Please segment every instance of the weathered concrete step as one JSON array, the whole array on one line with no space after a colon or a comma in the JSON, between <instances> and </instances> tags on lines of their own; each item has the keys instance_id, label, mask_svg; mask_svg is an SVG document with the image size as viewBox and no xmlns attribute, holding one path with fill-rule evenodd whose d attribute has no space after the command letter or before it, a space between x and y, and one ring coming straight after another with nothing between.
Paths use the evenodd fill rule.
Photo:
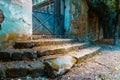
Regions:
<instances>
[{"instance_id":1,"label":"weathered concrete step","mask_svg":"<svg viewBox=\"0 0 120 80\"><path fill-rule=\"evenodd\" d=\"M32 35L31 39L35 40L38 39L48 39L61 38L69 38L68 35Z\"/></svg>"},{"instance_id":2,"label":"weathered concrete step","mask_svg":"<svg viewBox=\"0 0 120 80\"><path fill-rule=\"evenodd\" d=\"M48 76L53 78L63 74L70 70L75 64L77 62L81 61L81 60L86 58L86 59L91 57L98 53L99 53L100 47L89 47L89 48L77 51L70 52L69 54L63 55L58 55L54 56L56 55L44 57L42 58L45 60L44 64L45 62L45 66L46 74L48 74Z\"/></svg>"},{"instance_id":3,"label":"weathered concrete step","mask_svg":"<svg viewBox=\"0 0 120 80\"><path fill-rule=\"evenodd\" d=\"M6 80L6 78L16 78L25 77L29 75L29 76L34 77L38 77L43 75L44 73L44 64L42 62L38 61L34 61L30 62L26 61L17 61L13 62L8 62L0 63L0 80Z\"/></svg>"},{"instance_id":4,"label":"weathered concrete step","mask_svg":"<svg viewBox=\"0 0 120 80\"><path fill-rule=\"evenodd\" d=\"M46 56L40 58L36 61L30 61L32 62L26 61L21 61L5 62L1 62L0 65L0 76L1 80L3 78L16 78L25 77L29 75L33 77L39 77L37 76L47 75L52 78L56 77L65 73L71 69L76 63L77 61L78 63L79 59L84 58L86 56L90 56L92 55L93 57L93 54L98 52L100 48L101 47L89 47L89 48L78 51L74 51L69 53L70 54L62 54L64 55L58 54L54 55Z\"/></svg>"},{"instance_id":5,"label":"weathered concrete step","mask_svg":"<svg viewBox=\"0 0 120 80\"><path fill-rule=\"evenodd\" d=\"M37 51L35 51L31 49L3 49L5 50L1 50L0 53L0 61L6 61L4 62L15 61L28 60L32 60L37 59Z\"/></svg>"},{"instance_id":6,"label":"weathered concrete step","mask_svg":"<svg viewBox=\"0 0 120 80\"><path fill-rule=\"evenodd\" d=\"M41 39L37 40L33 40L19 41L15 42L14 48L24 49L25 48L31 48L39 46L43 46L52 45L57 45L67 43L72 43L76 41L75 39Z\"/></svg>"},{"instance_id":7,"label":"weathered concrete step","mask_svg":"<svg viewBox=\"0 0 120 80\"><path fill-rule=\"evenodd\" d=\"M88 57L86 56L90 57L90 55L93 56L100 51L101 48L96 46L93 46L80 50L76 52L74 52L74 51L70 53L71 56L77 58L79 60L82 56L82 59L84 55L84 57Z\"/></svg>"},{"instance_id":8,"label":"weathered concrete step","mask_svg":"<svg viewBox=\"0 0 120 80\"><path fill-rule=\"evenodd\" d=\"M46 56L41 56L43 57L39 58L39 61L50 60L48 59L53 59L65 56L71 56L77 59L78 60L88 55L89 57L90 55L94 56L94 54L99 53L101 48L102 47L94 46L89 46L89 47L79 50L72 51L67 54L57 54Z\"/></svg>"},{"instance_id":9,"label":"weathered concrete step","mask_svg":"<svg viewBox=\"0 0 120 80\"><path fill-rule=\"evenodd\" d=\"M68 44L56 45L45 46L37 47L36 47L32 49L36 50L39 57L44 56L58 54L66 54L71 51L78 50L88 47L90 44L91 43L76 43L72 44Z\"/></svg>"},{"instance_id":10,"label":"weathered concrete step","mask_svg":"<svg viewBox=\"0 0 120 80\"><path fill-rule=\"evenodd\" d=\"M76 50L82 49L87 47L91 44L87 43L77 43L73 44L67 44L55 45L45 46L37 47L30 49L5 49L0 51L0 61L15 61L28 60L26 61L31 60L35 60L39 57L52 55L57 54L66 54L71 51Z\"/></svg>"}]
</instances>

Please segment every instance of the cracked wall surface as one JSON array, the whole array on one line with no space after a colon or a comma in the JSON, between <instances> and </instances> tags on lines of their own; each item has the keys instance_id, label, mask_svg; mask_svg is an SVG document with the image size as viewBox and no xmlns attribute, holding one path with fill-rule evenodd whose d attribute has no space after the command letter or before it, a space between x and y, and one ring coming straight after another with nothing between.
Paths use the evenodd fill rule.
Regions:
<instances>
[{"instance_id":1,"label":"cracked wall surface","mask_svg":"<svg viewBox=\"0 0 120 80\"><path fill-rule=\"evenodd\" d=\"M71 8L70 12L71 16L70 14L71 20L70 26L69 30L70 28L69 33L70 34L68 35L77 37L82 41L92 41L97 40L101 38L102 38L102 30L100 29L99 20L98 16L90 10L88 5L86 1L84 0L71 0L71 5L70 3Z\"/></svg>"},{"instance_id":2,"label":"cracked wall surface","mask_svg":"<svg viewBox=\"0 0 120 80\"><path fill-rule=\"evenodd\" d=\"M116 12L117 7L116 0L87 0L87 2L89 6L93 11L95 13L99 16L100 22L100 24L102 24L104 38L113 38L115 33L114 34L115 30L115 26L117 22L116 18L117 14L117 10Z\"/></svg>"},{"instance_id":3,"label":"cracked wall surface","mask_svg":"<svg viewBox=\"0 0 120 80\"><path fill-rule=\"evenodd\" d=\"M32 33L32 0L0 0L0 9L3 11L5 18L2 24L2 29L0 31L0 42L6 41L17 38L22 38L23 40L23 37L30 36Z\"/></svg>"}]
</instances>

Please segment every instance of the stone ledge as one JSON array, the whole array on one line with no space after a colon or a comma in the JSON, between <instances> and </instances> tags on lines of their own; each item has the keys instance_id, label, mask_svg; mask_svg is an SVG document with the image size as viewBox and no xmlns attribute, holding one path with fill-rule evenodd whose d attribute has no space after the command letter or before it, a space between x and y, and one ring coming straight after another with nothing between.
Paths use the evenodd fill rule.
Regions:
<instances>
[{"instance_id":1,"label":"stone ledge","mask_svg":"<svg viewBox=\"0 0 120 80\"><path fill-rule=\"evenodd\" d=\"M17 61L15 62L16 61L12 62L1 63L0 70L0 78L11 78L26 77L27 75L31 75L32 77L36 77L40 76L44 74L44 64L43 63L38 61L34 62L35 61L31 62L26 61L28 62L24 61ZM33 75L36 74L38 75ZM39 73L38 71L39 69Z\"/></svg>"},{"instance_id":2,"label":"stone ledge","mask_svg":"<svg viewBox=\"0 0 120 80\"><path fill-rule=\"evenodd\" d=\"M75 44L72 43L70 44L54 45L46 46L37 47L30 49L11 49L7 48L9 49L4 49L0 51L0 60L3 61L15 61L28 60L26 61L32 60L30 61L35 60L36 60L40 57L45 56L59 54L66 54L74 50L75 52L75 50L79 50L87 47L91 44L87 43L73 43Z\"/></svg>"},{"instance_id":3,"label":"stone ledge","mask_svg":"<svg viewBox=\"0 0 120 80\"><path fill-rule=\"evenodd\" d=\"M5 62L1 62L0 65L0 78L14 78L25 77L29 75L32 77L38 77L44 75L44 74L52 78L55 78L56 77L64 74L72 68L78 61L82 59L89 58L95 55L92 54L97 54L100 49L100 47L88 47L88 48L77 51L74 51L67 54L58 54L47 56L42 57L40 58L36 61L19 61Z\"/></svg>"},{"instance_id":4,"label":"stone ledge","mask_svg":"<svg viewBox=\"0 0 120 80\"><path fill-rule=\"evenodd\" d=\"M62 55L58 57L58 55L55 56L50 58L49 60L49 58L45 59L45 65L46 75L47 73L49 77L54 78L58 76L62 75L71 69L76 63L76 62L80 62L79 61L86 58L87 59L94 56L94 54L95 54L99 53L100 47L89 47L89 48L78 51L74 51L69 53L70 54Z\"/></svg>"},{"instance_id":5,"label":"stone ledge","mask_svg":"<svg viewBox=\"0 0 120 80\"><path fill-rule=\"evenodd\" d=\"M5 50L1 50L0 53L0 61L4 61L2 62L6 61L5 62L11 61L15 61L28 60L32 60L37 59L37 52L31 49L32 50L28 49L29 50L25 49L3 49Z\"/></svg>"},{"instance_id":6,"label":"stone ledge","mask_svg":"<svg viewBox=\"0 0 120 80\"><path fill-rule=\"evenodd\" d=\"M39 46L43 46L52 45L57 45L62 44L75 42L77 40L73 39L40 39L38 40L33 40L19 41L15 42L14 48L18 49L31 48Z\"/></svg>"},{"instance_id":7,"label":"stone ledge","mask_svg":"<svg viewBox=\"0 0 120 80\"><path fill-rule=\"evenodd\" d=\"M53 46L52 44L52 46L48 46L36 47L33 49L37 50L38 56L44 56L58 54L66 54L74 50L79 50L87 47L91 44L89 43L75 43L73 44L69 44L57 45ZM39 51L39 49L40 49L40 50Z\"/></svg>"}]
</instances>

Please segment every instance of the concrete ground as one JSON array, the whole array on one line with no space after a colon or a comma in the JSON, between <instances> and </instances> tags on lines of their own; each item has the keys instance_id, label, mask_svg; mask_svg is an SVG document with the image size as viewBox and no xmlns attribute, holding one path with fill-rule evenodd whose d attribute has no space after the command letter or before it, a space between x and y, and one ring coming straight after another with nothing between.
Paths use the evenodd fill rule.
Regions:
<instances>
[{"instance_id":1,"label":"concrete ground","mask_svg":"<svg viewBox=\"0 0 120 80\"><path fill-rule=\"evenodd\" d=\"M99 45L98 43L94 44L97 46L101 46L102 47L101 52L97 55L91 58L86 60L87 61L81 62L79 63L74 66L73 69L72 69L66 74L56 79L57 80L120 80L120 46L112 46L112 45L111 41L105 41L102 43L99 42Z\"/></svg>"}]
</instances>

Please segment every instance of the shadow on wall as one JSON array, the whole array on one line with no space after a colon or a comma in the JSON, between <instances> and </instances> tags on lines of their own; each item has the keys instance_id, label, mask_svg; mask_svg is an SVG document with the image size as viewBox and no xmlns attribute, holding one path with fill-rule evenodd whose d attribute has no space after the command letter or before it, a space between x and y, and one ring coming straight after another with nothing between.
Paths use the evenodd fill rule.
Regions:
<instances>
[{"instance_id":1,"label":"shadow on wall","mask_svg":"<svg viewBox=\"0 0 120 80\"><path fill-rule=\"evenodd\" d=\"M102 38L103 38L103 31L101 23L100 25L99 17L93 10L89 9L88 12L88 26L89 30L88 28L89 32L89 36L90 40L98 40Z\"/></svg>"}]
</instances>

